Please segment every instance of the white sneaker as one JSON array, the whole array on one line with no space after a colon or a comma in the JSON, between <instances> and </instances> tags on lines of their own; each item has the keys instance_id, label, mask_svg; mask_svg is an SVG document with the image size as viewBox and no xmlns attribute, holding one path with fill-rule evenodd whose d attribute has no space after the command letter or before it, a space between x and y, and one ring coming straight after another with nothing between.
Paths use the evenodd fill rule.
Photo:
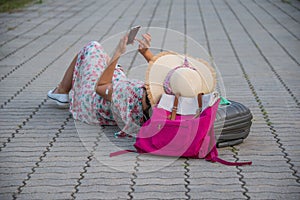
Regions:
<instances>
[{"instance_id":1,"label":"white sneaker","mask_svg":"<svg viewBox=\"0 0 300 200\"><path fill-rule=\"evenodd\" d=\"M55 91L56 87L55 89L48 91L47 97L54 101L55 101L59 108L68 108L69 106L69 98L68 94L56 94L52 92Z\"/></svg>"}]
</instances>

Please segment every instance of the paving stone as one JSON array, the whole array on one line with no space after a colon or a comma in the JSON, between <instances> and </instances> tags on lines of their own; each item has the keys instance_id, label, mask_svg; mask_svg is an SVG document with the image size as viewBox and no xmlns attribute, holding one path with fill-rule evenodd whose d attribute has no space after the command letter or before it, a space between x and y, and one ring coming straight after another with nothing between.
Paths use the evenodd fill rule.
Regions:
<instances>
[{"instance_id":1,"label":"paving stone","mask_svg":"<svg viewBox=\"0 0 300 200\"><path fill-rule=\"evenodd\" d=\"M189 177L188 180L189 181L191 186L193 186L197 187L199 185L212 185L217 184L221 186L221 185L225 185L223 186L226 187L226 185L239 185L241 184L238 178L236 177L232 177L224 176L223 178L222 173L219 177L219 179L223 180L226 179L226 181L219 181L216 183L215 177L205 176L207 177L203 176L201 178L192 176Z\"/></svg>"},{"instance_id":2,"label":"paving stone","mask_svg":"<svg viewBox=\"0 0 300 200\"><path fill-rule=\"evenodd\" d=\"M34 181L29 181L26 185L26 187L44 186L63 186L61 187L68 186L72 186L76 185L77 181L76 179L66 179L62 180L52 179L34 179Z\"/></svg>"},{"instance_id":3,"label":"paving stone","mask_svg":"<svg viewBox=\"0 0 300 200\"><path fill-rule=\"evenodd\" d=\"M139 192L134 192L133 194L133 198L136 199L185 199L188 197L186 197L184 192L178 192L174 191L170 192L166 191L146 191L141 193Z\"/></svg>"},{"instance_id":4,"label":"paving stone","mask_svg":"<svg viewBox=\"0 0 300 200\"><path fill-rule=\"evenodd\" d=\"M22 199L39 200L39 199L50 200L58 200L67 199L71 199L71 196L69 192L57 192L53 193L45 192L38 192L34 193L23 193L19 195L19 198Z\"/></svg>"},{"instance_id":5,"label":"paving stone","mask_svg":"<svg viewBox=\"0 0 300 200\"><path fill-rule=\"evenodd\" d=\"M7 199L12 199L12 195L8 193L1 193L0 195L0 199L9 200Z\"/></svg>"},{"instance_id":6,"label":"paving stone","mask_svg":"<svg viewBox=\"0 0 300 200\"><path fill-rule=\"evenodd\" d=\"M66 185L63 187L58 185L56 186L43 185L39 186L32 186L24 187L22 194L27 194L42 193L46 193L44 194L51 193L69 193L73 190L73 186Z\"/></svg>"},{"instance_id":7,"label":"paving stone","mask_svg":"<svg viewBox=\"0 0 300 200\"><path fill-rule=\"evenodd\" d=\"M135 180L137 186L138 185L152 185L156 184L165 185L172 184L177 185L186 184L185 177L175 177L171 178L155 177L157 176L151 177L150 176L147 178L139 178Z\"/></svg>"},{"instance_id":8,"label":"paving stone","mask_svg":"<svg viewBox=\"0 0 300 200\"><path fill-rule=\"evenodd\" d=\"M100 193L103 192L109 192L120 191L125 192L130 190L130 186L127 184L117 184L112 187L109 185L104 185L100 183L98 184L96 184L84 186L85 185L80 186L79 191L80 192L86 193L87 192L96 192L96 191Z\"/></svg>"},{"instance_id":9,"label":"paving stone","mask_svg":"<svg viewBox=\"0 0 300 200\"><path fill-rule=\"evenodd\" d=\"M109 177L94 178L90 178L86 180L83 179L82 181L82 185L81 183L80 188L83 187L88 187L94 185L98 186L100 185L109 186L113 187L117 185L131 185L131 181L129 177L125 178L118 178L120 177L115 178L108 176Z\"/></svg>"},{"instance_id":10,"label":"paving stone","mask_svg":"<svg viewBox=\"0 0 300 200\"><path fill-rule=\"evenodd\" d=\"M284 186L284 190L279 188L283 187L283 186L265 185L259 185L259 187L248 187L250 192L258 193L261 192L270 192L285 194L290 194L288 193L295 194L300 194L299 190L299 186L288 186L290 185Z\"/></svg>"},{"instance_id":11,"label":"paving stone","mask_svg":"<svg viewBox=\"0 0 300 200\"><path fill-rule=\"evenodd\" d=\"M218 192L211 190L204 191L196 190L192 190L190 193L191 199L248 199L244 196L243 196L241 192L231 192L233 191L225 192L227 191Z\"/></svg>"},{"instance_id":12,"label":"paving stone","mask_svg":"<svg viewBox=\"0 0 300 200\"><path fill-rule=\"evenodd\" d=\"M97 200L100 199L127 199L128 197L128 192L123 191L105 192L99 192L95 191L97 192L84 192L86 193L81 192L77 193L76 196L77 199Z\"/></svg>"},{"instance_id":13,"label":"paving stone","mask_svg":"<svg viewBox=\"0 0 300 200\"><path fill-rule=\"evenodd\" d=\"M292 179L294 178L291 173L277 172L269 172L264 171L260 172L248 172L243 174L243 175L247 181L247 178L265 178L267 179L271 177L275 179L283 179L287 178L288 179Z\"/></svg>"},{"instance_id":14,"label":"paving stone","mask_svg":"<svg viewBox=\"0 0 300 200\"><path fill-rule=\"evenodd\" d=\"M163 179L169 179L176 178L176 179L180 178L184 178L184 174L182 173L179 174L178 172L165 172L157 171L153 171L151 172L143 173L139 173L138 176L138 178L143 179L155 178L160 179L160 178Z\"/></svg>"},{"instance_id":15,"label":"paving stone","mask_svg":"<svg viewBox=\"0 0 300 200\"><path fill-rule=\"evenodd\" d=\"M249 195L253 198L270 199L293 199L295 200L299 198L299 193L291 193L287 194L281 193L271 192L273 193L267 192L261 192L259 193L249 193Z\"/></svg>"},{"instance_id":16,"label":"paving stone","mask_svg":"<svg viewBox=\"0 0 300 200\"><path fill-rule=\"evenodd\" d=\"M216 183L212 184L208 184L198 185L192 185L188 187L192 190L205 191L213 191L217 193L228 192L226 193L233 192L242 192L242 187L241 189L240 185L229 185L231 184L225 185L220 185Z\"/></svg>"},{"instance_id":17,"label":"paving stone","mask_svg":"<svg viewBox=\"0 0 300 200\"><path fill-rule=\"evenodd\" d=\"M255 178L249 178L246 180L248 185L254 186L254 185L259 183L261 185L277 186L282 185L294 185L294 184L296 180L295 178L284 178L286 179L277 178L277 179L273 177L265 178L261 177L257 177Z\"/></svg>"},{"instance_id":18,"label":"paving stone","mask_svg":"<svg viewBox=\"0 0 300 200\"><path fill-rule=\"evenodd\" d=\"M66 180L64 179L70 180L72 179L77 180L79 176L79 172L75 170L71 171L72 170L67 171L63 170L64 171L58 171L58 170L53 172L49 171L45 171L39 170L33 175L32 176L32 181L37 180L35 179L41 180L45 180L49 179L56 180L62 180L60 179Z\"/></svg>"}]
</instances>

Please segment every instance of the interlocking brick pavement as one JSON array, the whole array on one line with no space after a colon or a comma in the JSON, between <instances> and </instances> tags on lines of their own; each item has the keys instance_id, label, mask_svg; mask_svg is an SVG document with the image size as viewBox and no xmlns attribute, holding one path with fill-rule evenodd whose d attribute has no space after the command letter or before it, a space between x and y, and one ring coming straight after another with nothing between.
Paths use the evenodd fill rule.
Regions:
<instances>
[{"instance_id":1,"label":"interlocking brick pavement","mask_svg":"<svg viewBox=\"0 0 300 200\"><path fill-rule=\"evenodd\" d=\"M42 4L34 4L17 12L0 14L0 187L0 199L300 199L300 133L299 112L300 86L299 82L300 68L300 44L300 2L296 0L287 1L273 0L260 1L256 0L163 0L100 0L76 0L70 1L44 0ZM254 165L243 167L230 167L201 160L182 158L178 159L129 153L115 158L110 158L109 153L122 149L132 149L133 138L113 138L119 127L95 127L75 122L67 110L55 108L55 104L46 98L47 91L55 87L62 77L64 71L73 57L83 45L92 40L102 41L105 48L111 52L121 33L138 24L144 26L153 36L153 46L159 49L176 50L190 54L201 54L184 35L202 45L214 59L218 73L218 88L223 96L242 103L250 108L254 117L249 137L240 145L218 149L221 157L231 161L252 160ZM127 47L130 51L121 61L125 66L129 76L143 80L146 67L145 63L132 47ZM117 40L109 37L118 34Z\"/></svg>"}]
</instances>

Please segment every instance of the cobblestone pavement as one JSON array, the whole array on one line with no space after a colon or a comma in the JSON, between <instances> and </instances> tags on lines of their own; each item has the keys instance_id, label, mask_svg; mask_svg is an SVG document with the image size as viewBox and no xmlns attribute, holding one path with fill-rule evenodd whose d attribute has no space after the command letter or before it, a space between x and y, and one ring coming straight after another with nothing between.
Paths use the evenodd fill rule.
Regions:
<instances>
[{"instance_id":1,"label":"cobblestone pavement","mask_svg":"<svg viewBox=\"0 0 300 200\"><path fill-rule=\"evenodd\" d=\"M44 0L42 4L35 4L19 12L0 14L0 127L0 199L193 199L300 199L300 125L299 121L300 117L300 47L299 43L300 33L300 2L296 0L283 1L279 0L166 0L162 1L154 0L74 0L70 1ZM157 27L174 30L187 35L204 46L213 57L219 71L219 87L225 91L228 98L242 103L250 108L254 116L253 123L249 137L240 145L219 149L220 157L231 161L244 160L252 160L254 165L245 167L229 167L202 160L148 156L131 153L113 158L109 158L109 153L119 149L132 148L132 138L116 139L112 134L117 131L118 127L92 127L74 121L67 110L55 108L55 104L46 99L46 93L59 82L65 69L77 51L90 40L102 41L137 24L147 27ZM153 42L160 47L172 48L174 44L186 51L193 48L183 39L156 36L154 31ZM142 62L141 57L132 50L125 60L128 66L139 66ZM130 75L143 79L144 69L142 64L140 68L132 68Z\"/></svg>"}]
</instances>

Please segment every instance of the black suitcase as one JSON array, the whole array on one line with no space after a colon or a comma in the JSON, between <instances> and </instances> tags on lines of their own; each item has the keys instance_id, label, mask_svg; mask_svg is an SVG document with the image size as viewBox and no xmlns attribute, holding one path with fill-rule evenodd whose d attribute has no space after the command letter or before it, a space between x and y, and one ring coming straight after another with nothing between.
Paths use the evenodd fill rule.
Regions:
<instances>
[{"instance_id":1,"label":"black suitcase","mask_svg":"<svg viewBox=\"0 0 300 200\"><path fill-rule=\"evenodd\" d=\"M242 104L231 100L229 105L220 105L217 112L216 119L214 124L215 132L217 140L217 146L218 148L236 145L242 143L243 141L249 134L253 116L248 108Z\"/></svg>"}]
</instances>

